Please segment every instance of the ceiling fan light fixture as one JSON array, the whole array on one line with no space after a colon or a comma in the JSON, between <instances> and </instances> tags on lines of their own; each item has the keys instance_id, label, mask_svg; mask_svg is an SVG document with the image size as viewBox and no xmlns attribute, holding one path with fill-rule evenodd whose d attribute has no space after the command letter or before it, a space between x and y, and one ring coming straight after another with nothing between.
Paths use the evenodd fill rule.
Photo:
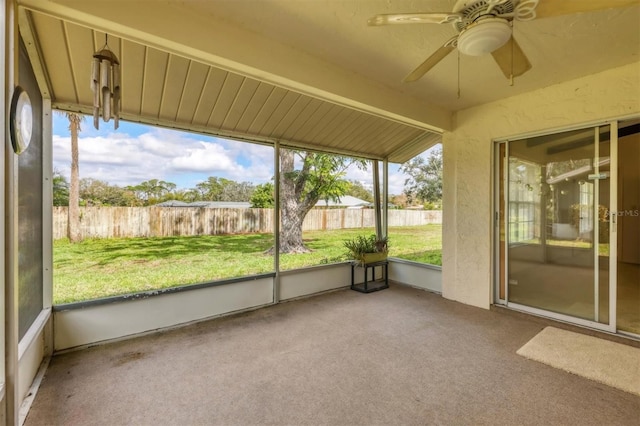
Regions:
<instances>
[{"instance_id":1,"label":"ceiling fan light fixture","mask_svg":"<svg viewBox=\"0 0 640 426\"><path fill-rule=\"evenodd\" d=\"M461 53L472 56L480 56L491 53L505 44L511 38L511 28L507 20L499 18L486 18L475 23L469 26L462 31L458 37L457 46Z\"/></svg>"}]
</instances>

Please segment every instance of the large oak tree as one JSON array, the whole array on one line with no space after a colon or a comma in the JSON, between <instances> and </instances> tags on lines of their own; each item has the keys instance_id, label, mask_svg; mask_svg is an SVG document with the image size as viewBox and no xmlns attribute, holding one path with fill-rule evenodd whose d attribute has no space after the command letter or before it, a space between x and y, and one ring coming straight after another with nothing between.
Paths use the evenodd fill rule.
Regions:
<instances>
[{"instance_id":1,"label":"large oak tree","mask_svg":"<svg viewBox=\"0 0 640 426\"><path fill-rule=\"evenodd\" d=\"M310 210L321 200L338 200L340 196L345 195L351 184L344 179L348 167L353 164L362 168L366 167L367 162L363 160L327 154L287 149L281 149L279 154L280 166L280 204L281 210L280 253L302 253L311 251L305 246L302 235L302 227L304 219Z\"/></svg>"}]
</instances>

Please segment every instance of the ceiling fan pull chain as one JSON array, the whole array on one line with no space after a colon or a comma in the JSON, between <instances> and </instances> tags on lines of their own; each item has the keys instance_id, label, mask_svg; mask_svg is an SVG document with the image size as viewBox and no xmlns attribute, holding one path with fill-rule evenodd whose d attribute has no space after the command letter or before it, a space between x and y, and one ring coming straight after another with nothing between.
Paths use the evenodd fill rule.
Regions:
<instances>
[{"instance_id":1,"label":"ceiling fan pull chain","mask_svg":"<svg viewBox=\"0 0 640 426\"><path fill-rule=\"evenodd\" d=\"M461 90L460 87L460 52L461 51L457 50L457 99L460 99Z\"/></svg>"},{"instance_id":2,"label":"ceiling fan pull chain","mask_svg":"<svg viewBox=\"0 0 640 426\"><path fill-rule=\"evenodd\" d=\"M511 60L510 81L510 86L514 86L514 57L515 41L513 37L513 34L515 30L515 23L513 22L511 23L512 27L512 34L511 38L509 42L511 43Z\"/></svg>"}]
</instances>

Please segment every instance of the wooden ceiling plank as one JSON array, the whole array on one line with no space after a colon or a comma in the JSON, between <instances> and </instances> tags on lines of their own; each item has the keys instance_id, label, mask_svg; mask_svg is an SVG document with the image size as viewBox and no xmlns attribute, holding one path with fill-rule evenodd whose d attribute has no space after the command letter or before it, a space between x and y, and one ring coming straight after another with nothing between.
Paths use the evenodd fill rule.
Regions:
<instances>
[{"instance_id":1,"label":"wooden ceiling plank","mask_svg":"<svg viewBox=\"0 0 640 426\"><path fill-rule=\"evenodd\" d=\"M354 110L348 109L341 106L336 106L338 113L332 121L327 122L318 134L315 140L331 140L329 135L336 134L342 126L346 127L350 118L352 114L356 114Z\"/></svg>"},{"instance_id":2,"label":"wooden ceiling plank","mask_svg":"<svg viewBox=\"0 0 640 426\"><path fill-rule=\"evenodd\" d=\"M277 139L286 140L284 136L287 130L300 116L306 107L311 101L311 97L300 95L295 102L287 112L278 123L273 131L270 136Z\"/></svg>"},{"instance_id":3,"label":"wooden ceiling plank","mask_svg":"<svg viewBox=\"0 0 640 426\"><path fill-rule=\"evenodd\" d=\"M222 125L232 105L245 78L237 74L229 73L223 85L219 95L216 101L207 124L209 126L218 129L222 128Z\"/></svg>"},{"instance_id":4,"label":"wooden ceiling plank","mask_svg":"<svg viewBox=\"0 0 640 426\"><path fill-rule=\"evenodd\" d=\"M308 132L305 134L301 135L299 139L309 140L312 141L317 139L317 135L321 132L334 121L339 114L341 110L341 108L334 104L328 103L324 103L323 108L327 107L327 112L314 125L309 127Z\"/></svg>"},{"instance_id":5,"label":"wooden ceiling plank","mask_svg":"<svg viewBox=\"0 0 640 426\"><path fill-rule=\"evenodd\" d=\"M360 114L356 119L351 121L350 125L334 138L330 142L332 146L346 146L350 151L352 147L362 145L360 142L361 134L367 130L371 126L375 119L373 116L366 114Z\"/></svg>"},{"instance_id":6,"label":"wooden ceiling plank","mask_svg":"<svg viewBox=\"0 0 640 426\"><path fill-rule=\"evenodd\" d=\"M401 164L421 154L434 146L442 143L442 139L441 135L433 132L424 131L420 134L412 141L407 142L404 146L397 149L387 155L390 162Z\"/></svg>"},{"instance_id":7,"label":"wooden ceiling plank","mask_svg":"<svg viewBox=\"0 0 640 426\"><path fill-rule=\"evenodd\" d=\"M306 129L308 125L311 126L312 124L308 122L318 109L323 103L322 101L313 98L309 98L309 101L302 111L300 113L284 132L281 138L288 140L295 140L295 134L301 130Z\"/></svg>"},{"instance_id":8,"label":"wooden ceiling plank","mask_svg":"<svg viewBox=\"0 0 640 426\"><path fill-rule=\"evenodd\" d=\"M198 104L200 97L204 90L205 85L210 67L195 61L191 61L189 69L186 77L186 81L181 99L179 108L176 117L176 121L183 123L192 123Z\"/></svg>"},{"instance_id":9,"label":"wooden ceiling plank","mask_svg":"<svg viewBox=\"0 0 640 426\"><path fill-rule=\"evenodd\" d=\"M400 126L397 133L387 140L392 141L396 141L396 143L390 143L383 145L383 152L385 157L396 151L406 144L412 142L424 132L424 130L408 127L404 127Z\"/></svg>"},{"instance_id":10,"label":"wooden ceiling plank","mask_svg":"<svg viewBox=\"0 0 640 426\"><path fill-rule=\"evenodd\" d=\"M238 123L244 114L252 100L260 84L259 82L253 79L245 78L242 83L241 87L238 91L233 103L229 109L225 118L222 124L222 128L232 130L236 129Z\"/></svg>"},{"instance_id":11,"label":"wooden ceiling plank","mask_svg":"<svg viewBox=\"0 0 640 426\"><path fill-rule=\"evenodd\" d=\"M260 112L270 96L275 89L276 88L272 85L264 83L260 83L242 116L234 129L239 132L244 132L248 133L250 127L258 117Z\"/></svg>"},{"instance_id":12,"label":"wooden ceiling plank","mask_svg":"<svg viewBox=\"0 0 640 426\"><path fill-rule=\"evenodd\" d=\"M170 119L174 120L178 113L180 103L187 79L187 75L191 61L187 59L174 55L169 55L166 75L163 90L160 114L160 119Z\"/></svg>"},{"instance_id":13,"label":"wooden ceiling plank","mask_svg":"<svg viewBox=\"0 0 640 426\"><path fill-rule=\"evenodd\" d=\"M357 111L347 109L349 113L348 119L343 122L338 126L332 129L327 135L322 138L322 140L325 140L327 144L331 146L335 146L335 140L340 138L354 126L354 123L358 121L361 116L359 112Z\"/></svg>"},{"instance_id":14,"label":"wooden ceiling plank","mask_svg":"<svg viewBox=\"0 0 640 426\"><path fill-rule=\"evenodd\" d=\"M125 40L123 40L122 44L120 60L121 64L121 90L122 96L121 100L122 112L130 114L140 114L142 106L144 79L144 69L146 50L142 45ZM142 70L142 72L126 72L129 70Z\"/></svg>"},{"instance_id":15,"label":"wooden ceiling plank","mask_svg":"<svg viewBox=\"0 0 640 426\"><path fill-rule=\"evenodd\" d=\"M261 130L265 127L273 114L277 109L277 107L285 98L288 92L288 90L273 86L274 88L269 95L267 99L251 124L248 129L248 134L262 134Z\"/></svg>"},{"instance_id":16,"label":"wooden ceiling plank","mask_svg":"<svg viewBox=\"0 0 640 426\"><path fill-rule=\"evenodd\" d=\"M144 69L144 86L142 103L141 108L141 114L147 116L158 118L161 105L169 54L156 49L148 48L146 53Z\"/></svg>"},{"instance_id":17,"label":"wooden ceiling plank","mask_svg":"<svg viewBox=\"0 0 640 426\"><path fill-rule=\"evenodd\" d=\"M271 138L278 125L301 96L300 94L287 90L285 95L275 108L269 118L259 132L260 135L264 135Z\"/></svg>"},{"instance_id":18,"label":"wooden ceiling plank","mask_svg":"<svg viewBox=\"0 0 640 426\"><path fill-rule=\"evenodd\" d=\"M91 68L92 58L95 51L91 29L67 23L64 23L69 59L71 67L71 72L70 76L73 82L74 90L78 103L83 104L92 104L93 100L93 94L91 90L90 83Z\"/></svg>"},{"instance_id":19,"label":"wooden ceiling plank","mask_svg":"<svg viewBox=\"0 0 640 426\"><path fill-rule=\"evenodd\" d=\"M56 98L54 100L63 103L76 103L77 99L73 99L75 93L73 83L68 77L72 72L71 65L65 40L64 28L62 22L48 16L34 13L32 16L36 34L42 51L43 59L49 73L49 78L52 88L52 97L55 93ZM59 48L64 45L64 49Z\"/></svg>"},{"instance_id":20,"label":"wooden ceiling plank","mask_svg":"<svg viewBox=\"0 0 640 426\"><path fill-rule=\"evenodd\" d=\"M204 87L199 97L195 113L193 117L192 123L201 126L206 126L208 122L222 87L223 86L228 74L227 72L210 66Z\"/></svg>"},{"instance_id":21,"label":"wooden ceiling plank","mask_svg":"<svg viewBox=\"0 0 640 426\"><path fill-rule=\"evenodd\" d=\"M396 123L389 123L388 127L378 136L382 142L379 142L385 147L385 151L383 152L383 156L386 156L387 151L395 150L400 146L406 142L402 135L403 128L405 127Z\"/></svg>"},{"instance_id":22,"label":"wooden ceiling plank","mask_svg":"<svg viewBox=\"0 0 640 426\"><path fill-rule=\"evenodd\" d=\"M390 124L389 122L385 120L377 119L371 123L368 127L361 132L359 136L359 144L354 144L353 146L358 148L358 151L367 147L377 146L380 144L387 143L387 141L382 135L385 129L387 129Z\"/></svg>"}]
</instances>

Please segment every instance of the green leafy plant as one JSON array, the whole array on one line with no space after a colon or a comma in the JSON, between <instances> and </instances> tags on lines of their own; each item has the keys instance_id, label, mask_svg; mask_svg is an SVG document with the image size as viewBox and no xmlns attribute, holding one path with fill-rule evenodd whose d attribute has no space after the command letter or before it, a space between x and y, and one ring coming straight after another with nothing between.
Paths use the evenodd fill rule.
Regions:
<instances>
[{"instance_id":1,"label":"green leafy plant","mask_svg":"<svg viewBox=\"0 0 640 426\"><path fill-rule=\"evenodd\" d=\"M359 235L351 239L344 241L344 246L348 251L348 255L355 259L363 261L365 258L365 254L378 253L382 253L386 254L388 251L388 237L377 238L375 234L372 234L368 236Z\"/></svg>"}]
</instances>

